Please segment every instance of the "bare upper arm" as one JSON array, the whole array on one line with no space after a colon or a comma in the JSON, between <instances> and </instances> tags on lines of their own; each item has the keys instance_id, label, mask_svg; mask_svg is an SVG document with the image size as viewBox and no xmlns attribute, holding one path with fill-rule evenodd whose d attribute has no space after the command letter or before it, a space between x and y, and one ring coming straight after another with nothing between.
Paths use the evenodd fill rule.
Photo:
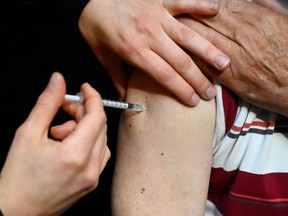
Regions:
<instances>
[{"instance_id":1,"label":"bare upper arm","mask_svg":"<svg viewBox=\"0 0 288 216\"><path fill-rule=\"evenodd\" d=\"M113 182L113 188L112 201L113 211L115 216L135 216L150 215L164 216L199 215L203 214L207 193L209 177L211 166L212 143L215 121L215 101L201 101L197 107L190 108L182 104L150 78L140 72L132 74L127 95L127 101L145 105L147 110L141 113L137 113L130 111L125 111L121 117L118 138L117 157Z\"/></svg>"}]
</instances>

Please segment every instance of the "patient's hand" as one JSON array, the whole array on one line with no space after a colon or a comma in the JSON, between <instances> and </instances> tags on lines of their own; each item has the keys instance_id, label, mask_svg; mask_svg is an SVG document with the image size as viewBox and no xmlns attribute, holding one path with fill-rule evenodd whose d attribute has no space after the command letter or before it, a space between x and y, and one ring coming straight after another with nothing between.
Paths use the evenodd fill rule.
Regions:
<instances>
[{"instance_id":1,"label":"patient's hand","mask_svg":"<svg viewBox=\"0 0 288 216\"><path fill-rule=\"evenodd\" d=\"M287 16L258 5L249 3L245 1L231 0L223 0L219 14L211 18L200 16L193 17L202 23L200 23L190 18L179 18L180 21L204 36L210 41L230 56L231 60L231 64L228 69L222 72L216 70L198 59L197 63L200 67L204 71L227 86L244 99L256 105L288 116L288 100L287 96L288 88L288 21Z\"/></svg>"}]
</instances>

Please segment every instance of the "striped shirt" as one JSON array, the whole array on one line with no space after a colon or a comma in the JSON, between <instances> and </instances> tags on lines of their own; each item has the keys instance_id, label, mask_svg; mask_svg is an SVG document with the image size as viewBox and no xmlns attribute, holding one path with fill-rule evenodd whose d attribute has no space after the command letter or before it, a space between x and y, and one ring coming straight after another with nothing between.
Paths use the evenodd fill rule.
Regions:
<instances>
[{"instance_id":1,"label":"striped shirt","mask_svg":"<svg viewBox=\"0 0 288 216\"><path fill-rule=\"evenodd\" d=\"M217 104L217 113L216 126L213 147L213 154L212 167L206 212L206 216L215 215L243 216L256 215L266 216L277 215L288 215L288 118L284 117L273 112L261 109L238 98L226 89L216 84L218 93L216 98Z\"/></svg>"}]
</instances>

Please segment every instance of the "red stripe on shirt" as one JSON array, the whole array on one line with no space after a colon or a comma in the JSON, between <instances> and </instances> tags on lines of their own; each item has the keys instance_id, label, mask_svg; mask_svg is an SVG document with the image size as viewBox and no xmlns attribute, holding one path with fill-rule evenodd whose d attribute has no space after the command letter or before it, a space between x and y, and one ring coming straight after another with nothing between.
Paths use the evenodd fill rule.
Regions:
<instances>
[{"instance_id":1,"label":"red stripe on shirt","mask_svg":"<svg viewBox=\"0 0 288 216\"><path fill-rule=\"evenodd\" d=\"M222 96L225 119L225 133L227 133L229 131L233 124L237 113L237 109L238 103L237 105L238 99L238 98L231 90L226 87L222 85Z\"/></svg>"},{"instance_id":2,"label":"red stripe on shirt","mask_svg":"<svg viewBox=\"0 0 288 216\"><path fill-rule=\"evenodd\" d=\"M287 173L272 173L260 175L241 171L241 170L226 171L221 168L212 168L208 199L212 201L217 207L220 212L225 215L231 215L236 216L245 215L288 215L288 177Z\"/></svg>"}]
</instances>

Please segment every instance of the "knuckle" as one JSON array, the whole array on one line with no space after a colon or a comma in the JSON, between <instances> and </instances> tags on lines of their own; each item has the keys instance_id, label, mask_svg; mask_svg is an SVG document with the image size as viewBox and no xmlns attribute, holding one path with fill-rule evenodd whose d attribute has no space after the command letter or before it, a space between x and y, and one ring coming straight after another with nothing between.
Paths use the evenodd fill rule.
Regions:
<instances>
[{"instance_id":1,"label":"knuckle","mask_svg":"<svg viewBox=\"0 0 288 216\"><path fill-rule=\"evenodd\" d=\"M133 53L138 53L142 46L143 47L148 46L148 44L147 39L155 41L159 40L158 33L155 29L155 25L153 25L143 24L143 19L148 19L144 17L139 22L136 17L134 20L134 24L135 28L133 30L127 31L118 32L118 37L120 41L117 45L119 53L126 53L131 55ZM145 38L147 40L141 40Z\"/></svg>"},{"instance_id":2,"label":"knuckle","mask_svg":"<svg viewBox=\"0 0 288 216\"><path fill-rule=\"evenodd\" d=\"M208 88L209 85L210 87L210 83L205 76L201 76L201 77L197 79L197 82L195 82L195 89L198 89L198 91L203 92Z\"/></svg>"},{"instance_id":3,"label":"knuckle","mask_svg":"<svg viewBox=\"0 0 288 216\"><path fill-rule=\"evenodd\" d=\"M137 30L139 34L143 35L148 36L150 37L155 35L155 29L148 25L138 25L136 26L136 30Z\"/></svg>"},{"instance_id":4,"label":"knuckle","mask_svg":"<svg viewBox=\"0 0 288 216\"><path fill-rule=\"evenodd\" d=\"M191 58L187 55L177 55L177 57L175 59L176 63L177 61L177 66L180 70L183 69L187 69L191 67L192 62Z\"/></svg>"},{"instance_id":5,"label":"knuckle","mask_svg":"<svg viewBox=\"0 0 288 216\"><path fill-rule=\"evenodd\" d=\"M210 58L210 53L212 57L211 59L213 59L214 55L213 57L212 54L214 54L216 49L215 47L211 45L207 45L204 49L204 52L208 54L207 57L209 55Z\"/></svg>"},{"instance_id":6,"label":"knuckle","mask_svg":"<svg viewBox=\"0 0 288 216\"><path fill-rule=\"evenodd\" d=\"M90 172L85 173L85 176L83 176L82 183L86 189L90 191L95 189L97 186L99 182L99 173L97 169L97 173L95 170L92 174L92 172L88 173Z\"/></svg>"},{"instance_id":7,"label":"knuckle","mask_svg":"<svg viewBox=\"0 0 288 216\"><path fill-rule=\"evenodd\" d=\"M118 47L118 52L124 54L128 54L129 56L129 54L134 52L131 52L135 49L134 44L131 43L131 41L123 41L123 40L117 45Z\"/></svg>"},{"instance_id":8,"label":"knuckle","mask_svg":"<svg viewBox=\"0 0 288 216\"><path fill-rule=\"evenodd\" d=\"M117 36L119 40L117 44L115 44L115 46L119 53L125 54L128 53L133 53L137 46L137 42L133 38L135 34L134 32L128 32L124 31L122 32L118 32Z\"/></svg>"},{"instance_id":9,"label":"knuckle","mask_svg":"<svg viewBox=\"0 0 288 216\"><path fill-rule=\"evenodd\" d=\"M73 155L69 155L63 160L65 160L64 162L66 165L67 169L69 169L76 173L80 173L84 171L86 167L87 162L86 158L82 157L79 155L71 154Z\"/></svg>"},{"instance_id":10,"label":"knuckle","mask_svg":"<svg viewBox=\"0 0 288 216\"><path fill-rule=\"evenodd\" d=\"M157 78L163 82L168 82L172 80L174 78L176 74L175 72L171 70L166 70L164 69L160 71Z\"/></svg>"},{"instance_id":11,"label":"knuckle","mask_svg":"<svg viewBox=\"0 0 288 216\"><path fill-rule=\"evenodd\" d=\"M176 31L175 32L175 36L178 42L182 44L183 44L190 40L194 40L193 39L195 36L196 35L194 31L188 31L187 27L183 25L180 25L179 29Z\"/></svg>"}]
</instances>

